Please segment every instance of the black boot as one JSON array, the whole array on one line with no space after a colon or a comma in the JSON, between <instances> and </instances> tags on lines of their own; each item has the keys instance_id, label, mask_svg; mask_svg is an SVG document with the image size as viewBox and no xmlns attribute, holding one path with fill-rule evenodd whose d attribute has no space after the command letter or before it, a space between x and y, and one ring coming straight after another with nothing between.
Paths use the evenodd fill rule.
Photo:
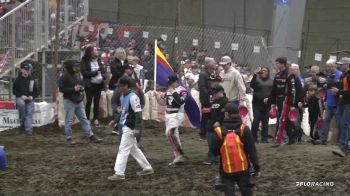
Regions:
<instances>
[{"instance_id":1,"label":"black boot","mask_svg":"<svg viewBox=\"0 0 350 196\"><path fill-rule=\"evenodd\" d=\"M93 135L89 137L90 142L95 143L101 143L102 141L103 140L98 138L94 135Z\"/></svg>"}]
</instances>

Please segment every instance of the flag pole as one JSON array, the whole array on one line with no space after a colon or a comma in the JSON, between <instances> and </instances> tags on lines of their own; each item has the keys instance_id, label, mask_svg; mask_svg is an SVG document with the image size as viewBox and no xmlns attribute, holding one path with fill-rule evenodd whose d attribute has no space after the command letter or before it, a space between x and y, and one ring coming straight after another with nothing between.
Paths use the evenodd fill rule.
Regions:
<instances>
[{"instance_id":1,"label":"flag pole","mask_svg":"<svg viewBox=\"0 0 350 196\"><path fill-rule=\"evenodd\" d=\"M156 84L157 68L157 40L155 40L154 47L154 91L156 91Z\"/></svg>"}]
</instances>

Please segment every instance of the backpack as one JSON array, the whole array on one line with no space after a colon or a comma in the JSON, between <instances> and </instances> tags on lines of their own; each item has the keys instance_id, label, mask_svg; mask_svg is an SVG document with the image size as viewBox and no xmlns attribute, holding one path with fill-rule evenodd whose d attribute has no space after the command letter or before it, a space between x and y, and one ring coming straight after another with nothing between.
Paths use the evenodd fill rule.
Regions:
<instances>
[{"instance_id":1,"label":"backpack","mask_svg":"<svg viewBox=\"0 0 350 196\"><path fill-rule=\"evenodd\" d=\"M241 140L242 135L243 136L246 125L242 124L240 128L240 130L228 130L226 135L224 136L223 137L222 131L220 127L215 128L216 133L223 142L223 143L220 149L221 162L222 166L224 172L228 174L236 173L240 172L245 171L248 169L248 160L246 154L244 150L244 145Z\"/></svg>"}]
</instances>

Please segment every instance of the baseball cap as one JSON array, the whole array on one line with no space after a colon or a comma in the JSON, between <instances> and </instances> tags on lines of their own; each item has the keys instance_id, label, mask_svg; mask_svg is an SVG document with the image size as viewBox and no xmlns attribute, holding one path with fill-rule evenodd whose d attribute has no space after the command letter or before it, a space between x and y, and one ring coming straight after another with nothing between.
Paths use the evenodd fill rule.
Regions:
<instances>
[{"instance_id":1,"label":"baseball cap","mask_svg":"<svg viewBox=\"0 0 350 196\"><path fill-rule=\"evenodd\" d=\"M132 85L132 78L127 76L124 76L119 79L119 84L122 85L127 85L129 87L133 86Z\"/></svg>"},{"instance_id":2,"label":"baseball cap","mask_svg":"<svg viewBox=\"0 0 350 196\"><path fill-rule=\"evenodd\" d=\"M238 109L237 104L236 104L233 102L228 102L225 106L225 112L227 112L231 114L238 114Z\"/></svg>"},{"instance_id":3,"label":"baseball cap","mask_svg":"<svg viewBox=\"0 0 350 196\"><path fill-rule=\"evenodd\" d=\"M350 66L350 58L348 57L344 57L338 62L335 63L341 65L345 64L349 64Z\"/></svg>"},{"instance_id":4,"label":"baseball cap","mask_svg":"<svg viewBox=\"0 0 350 196\"><path fill-rule=\"evenodd\" d=\"M178 78L177 75L173 74L171 75L169 75L168 78L168 85L170 85L175 82L177 82Z\"/></svg>"},{"instance_id":5,"label":"baseball cap","mask_svg":"<svg viewBox=\"0 0 350 196\"><path fill-rule=\"evenodd\" d=\"M220 63L218 64L223 65L225 65L229 63L232 63L232 61L230 57L228 56L223 56L221 59Z\"/></svg>"},{"instance_id":6,"label":"baseball cap","mask_svg":"<svg viewBox=\"0 0 350 196\"><path fill-rule=\"evenodd\" d=\"M21 65L21 69L30 70L32 67L33 66L29 63L24 63L22 64Z\"/></svg>"},{"instance_id":7,"label":"baseball cap","mask_svg":"<svg viewBox=\"0 0 350 196\"><path fill-rule=\"evenodd\" d=\"M224 91L224 88L219 84L214 85L211 89L213 94L215 94L221 91L225 92Z\"/></svg>"}]
</instances>

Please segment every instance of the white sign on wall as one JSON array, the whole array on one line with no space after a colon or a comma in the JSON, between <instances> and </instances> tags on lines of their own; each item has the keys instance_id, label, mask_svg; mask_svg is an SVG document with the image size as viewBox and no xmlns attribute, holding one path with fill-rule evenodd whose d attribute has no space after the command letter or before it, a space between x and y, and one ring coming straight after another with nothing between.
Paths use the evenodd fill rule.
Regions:
<instances>
[{"instance_id":1,"label":"white sign on wall","mask_svg":"<svg viewBox=\"0 0 350 196\"><path fill-rule=\"evenodd\" d=\"M149 32L145 31L143 31L143 38L148 38L149 36Z\"/></svg>"},{"instance_id":2,"label":"white sign on wall","mask_svg":"<svg viewBox=\"0 0 350 196\"><path fill-rule=\"evenodd\" d=\"M220 42L215 42L214 44L214 48L219 49L220 47Z\"/></svg>"},{"instance_id":3,"label":"white sign on wall","mask_svg":"<svg viewBox=\"0 0 350 196\"><path fill-rule=\"evenodd\" d=\"M254 46L253 51L253 53L260 53L260 46Z\"/></svg>"},{"instance_id":4,"label":"white sign on wall","mask_svg":"<svg viewBox=\"0 0 350 196\"><path fill-rule=\"evenodd\" d=\"M333 55L330 55L329 58L335 61L337 61L337 56Z\"/></svg>"},{"instance_id":5,"label":"white sign on wall","mask_svg":"<svg viewBox=\"0 0 350 196\"><path fill-rule=\"evenodd\" d=\"M161 38L165 41L167 40L167 34L161 34Z\"/></svg>"},{"instance_id":6,"label":"white sign on wall","mask_svg":"<svg viewBox=\"0 0 350 196\"><path fill-rule=\"evenodd\" d=\"M198 46L198 39L193 39L192 45L194 46Z\"/></svg>"},{"instance_id":7,"label":"white sign on wall","mask_svg":"<svg viewBox=\"0 0 350 196\"><path fill-rule=\"evenodd\" d=\"M237 43L232 43L231 46L231 50L238 51L239 47L239 44Z\"/></svg>"},{"instance_id":8,"label":"white sign on wall","mask_svg":"<svg viewBox=\"0 0 350 196\"><path fill-rule=\"evenodd\" d=\"M320 61L318 62L322 61L322 54L318 53L315 53L315 61Z\"/></svg>"},{"instance_id":9,"label":"white sign on wall","mask_svg":"<svg viewBox=\"0 0 350 196\"><path fill-rule=\"evenodd\" d=\"M124 37L127 38L129 37L130 33L129 31L124 31Z\"/></svg>"}]
</instances>

